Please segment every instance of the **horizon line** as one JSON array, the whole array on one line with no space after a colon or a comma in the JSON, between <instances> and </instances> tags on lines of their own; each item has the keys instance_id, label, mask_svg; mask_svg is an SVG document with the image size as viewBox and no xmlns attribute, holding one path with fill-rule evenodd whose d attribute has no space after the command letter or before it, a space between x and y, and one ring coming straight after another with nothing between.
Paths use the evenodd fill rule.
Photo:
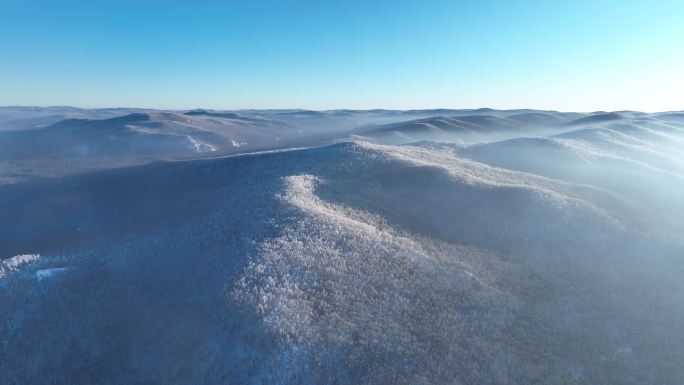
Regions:
<instances>
[{"instance_id":1,"label":"horizon line","mask_svg":"<svg viewBox=\"0 0 684 385\"><path fill-rule=\"evenodd\" d=\"M611 113L634 112L654 114L663 113L677 113L684 112L684 109L680 110L659 110L653 111L629 109L581 111L548 109L524 107L514 108L496 108L488 107L466 108L441 107L419 108L343 108L334 108L320 109L295 107L273 108L207 108L203 107L185 108L132 107L119 106L103 107L84 107L72 105L0 105L0 108L41 108L45 109L54 108L67 108L83 110L116 109L139 110L167 111L171 112L178 111L212 110L215 111L307 111L320 112L343 111L398 111L402 112L413 111L447 110L460 111L477 111L481 110L502 111L530 110L534 111L568 113L585 113L589 114L602 113Z\"/></svg>"}]
</instances>

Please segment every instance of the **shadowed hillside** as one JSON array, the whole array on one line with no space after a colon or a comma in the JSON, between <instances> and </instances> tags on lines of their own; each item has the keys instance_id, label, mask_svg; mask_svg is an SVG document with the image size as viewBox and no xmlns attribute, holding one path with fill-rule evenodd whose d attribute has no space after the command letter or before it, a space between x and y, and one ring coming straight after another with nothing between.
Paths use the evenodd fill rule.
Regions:
<instances>
[{"instance_id":1,"label":"shadowed hillside","mask_svg":"<svg viewBox=\"0 0 684 385\"><path fill-rule=\"evenodd\" d=\"M669 187L669 204L682 206L679 163L671 162L669 172L647 172L667 158L648 159L649 151L675 151L674 146L613 134L594 140L577 130L560 138L520 139L470 146L427 143L405 146L345 143L322 147L189 161L164 162L62 178L0 186L1 293L0 383L40 383L48 374L54 383L352 383L566 383L677 384L684 374L677 358L684 354L684 341L678 331L684 325L683 244L679 236L682 220L667 215L668 206L644 204L662 196L664 189L632 190L633 183Z\"/></svg>"}]
</instances>

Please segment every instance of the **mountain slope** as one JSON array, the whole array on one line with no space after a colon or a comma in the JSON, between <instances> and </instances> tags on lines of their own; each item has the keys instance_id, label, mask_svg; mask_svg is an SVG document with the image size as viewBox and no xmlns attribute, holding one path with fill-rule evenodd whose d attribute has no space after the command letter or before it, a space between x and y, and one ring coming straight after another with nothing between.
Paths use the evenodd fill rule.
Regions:
<instances>
[{"instance_id":1,"label":"mountain slope","mask_svg":"<svg viewBox=\"0 0 684 385\"><path fill-rule=\"evenodd\" d=\"M433 116L413 120L361 128L354 132L355 136L364 139L386 144L402 144L424 140L472 143L502 139L527 135L548 133L559 129L571 119L575 117L574 114L540 111L497 111L477 110L472 112L487 112L478 114L463 112L446 116Z\"/></svg>"},{"instance_id":2,"label":"mountain slope","mask_svg":"<svg viewBox=\"0 0 684 385\"><path fill-rule=\"evenodd\" d=\"M42 129L36 130L0 133L3 158L27 158L39 156L48 157L60 156L75 157L126 155L141 155L154 156L174 154L183 155L217 150L218 146L227 145L227 140L218 134L192 125L192 120L179 115L167 113L138 113L102 120L76 119L65 120Z\"/></svg>"},{"instance_id":3,"label":"mountain slope","mask_svg":"<svg viewBox=\"0 0 684 385\"><path fill-rule=\"evenodd\" d=\"M678 331L684 323L682 243L648 227L650 212L621 191L478 163L459 154L463 146L425 144L399 147L345 142L332 146L191 161L158 163L77 176L0 187L0 241L2 256L28 255L7 260L0 297L1 317L0 382L36 382L48 372L55 382L90 383L170 382L174 383L267 382L290 383L564 383L677 383L684 375L677 359L684 351L684 341ZM516 147L508 141L499 147L480 147L500 157Z\"/></svg>"}]
</instances>

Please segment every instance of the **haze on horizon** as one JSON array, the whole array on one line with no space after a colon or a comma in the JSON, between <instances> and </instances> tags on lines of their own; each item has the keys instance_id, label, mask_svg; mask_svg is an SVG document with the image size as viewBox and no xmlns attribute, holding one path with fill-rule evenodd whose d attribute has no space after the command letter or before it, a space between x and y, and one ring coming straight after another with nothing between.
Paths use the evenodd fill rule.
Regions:
<instances>
[{"instance_id":1,"label":"haze on horizon","mask_svg":"<svg viewBox=\"0 0 684 385\"><path fill-rule=\"evenodd\" d=\"M570 4L541 4L529 1L429 2L405 1L349 2L315 1L280 2L276 1L181 3L120 1L103 5L84 1L4 1L0 21L0 90L0 105L72 105L86 108L119 106L170 109L210 108L219 109L262 108L356 109L475 108L531 108L570 111L619 110L661 111L681 110L684 97L684 29L680 24L684 3L676 1L577 1Z\"/></svg>"}]
</instances>

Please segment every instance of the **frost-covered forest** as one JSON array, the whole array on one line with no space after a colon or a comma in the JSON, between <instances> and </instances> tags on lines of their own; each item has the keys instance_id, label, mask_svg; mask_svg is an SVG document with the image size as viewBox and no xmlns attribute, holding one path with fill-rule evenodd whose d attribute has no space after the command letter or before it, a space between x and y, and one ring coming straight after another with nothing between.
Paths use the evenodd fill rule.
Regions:
<instances>
[{"instance_id":1,"label":"frost-covered forest","mask_svg":"<svg viewBox=\"0 0 684 385\"><path fill-rule=\"evenodd\" d=\"M601 112L589 114L526 110L307 111L303 110L185 111L38 109L4 108L0 134L0 384L682 384L684 368L684 113Z\"/></svg>"}]
</instances>

